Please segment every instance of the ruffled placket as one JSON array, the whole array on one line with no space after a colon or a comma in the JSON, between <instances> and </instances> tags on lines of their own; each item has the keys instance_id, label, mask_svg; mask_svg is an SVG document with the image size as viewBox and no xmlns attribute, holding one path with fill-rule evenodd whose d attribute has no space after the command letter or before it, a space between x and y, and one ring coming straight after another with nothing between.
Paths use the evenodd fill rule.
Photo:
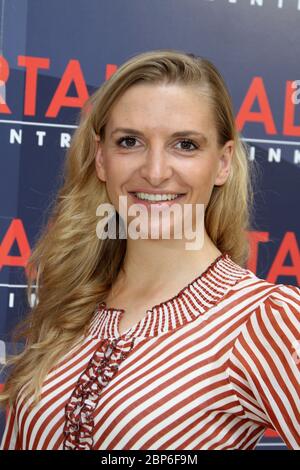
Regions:
<instances>
[{"instance_id":1,"label":"ruffled placket","mask_svg":"<svg viewBox=\"0 0 300 470\"><path fill-rule=\"evenodd\" d=\"M108 338L102 341L99 347L94 353L89 362L87 367L78 380L75 388L66 405L65 410L64 440L63 447L64 450L91 450L93 447L93 435L95 410L101 397L101 391L110 381L115 376L122 361L127 357L134 345L134 338L128 338L120 337L115 339Z\"/></svg>"}]
</instances>

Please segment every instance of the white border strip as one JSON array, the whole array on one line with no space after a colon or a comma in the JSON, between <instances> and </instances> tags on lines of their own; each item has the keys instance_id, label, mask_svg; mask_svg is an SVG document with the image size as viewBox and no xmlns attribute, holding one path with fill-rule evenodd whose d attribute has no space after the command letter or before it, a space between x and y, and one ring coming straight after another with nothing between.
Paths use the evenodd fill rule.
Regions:
<instances>
[{"instance_id":1,"label":"white border strip","mask_svg":"<svg viewBox=\"0 0 300 470\"><path fill-rule=\"evenodd\" d=\"M21 288L27 288L27 285L23 285L7 284L2 283L1 282L0 287L6 287ZM36 285L33 285L33 287L36 287Z\"/></svg>"},{"instance_id":2,"label":"white border strip","mask_svg":"<svg viewBox=\"0 0 300 470\"><path fill-rule=\"evenodd\" d=\"M18 124L36 126L54 127L71 128L76 128L79 127L75 125L61 124L49 123L35 122L25 121L5 120L0 120L0 124L1 123Z\"/></svg>"}]
</instances>

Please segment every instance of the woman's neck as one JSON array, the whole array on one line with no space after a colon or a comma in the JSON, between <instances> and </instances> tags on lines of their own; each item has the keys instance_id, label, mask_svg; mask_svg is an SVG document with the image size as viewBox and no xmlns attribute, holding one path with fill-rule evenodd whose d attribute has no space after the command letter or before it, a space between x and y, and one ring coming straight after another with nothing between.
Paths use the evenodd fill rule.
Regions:
<instances>
[{"instance_id":1,"label":"woman's neck","mask_svg":"<svg viewBox=\"0 0 300 470\"><path fill-rule=\"evenodd\" d=\"M203 247L199 250L186 250L184 244L184 240L144 240L140 239L136 240L127 239L127 248L123 268L118 277L116 284L123 288L134 285L137 290L141 290L145 288L155 291L164 285L174 280L180 284L185 279L191 279L202 273L216 258L222 254L220 250L216 247L205 232Z\"/></svg>"}]
</instances>

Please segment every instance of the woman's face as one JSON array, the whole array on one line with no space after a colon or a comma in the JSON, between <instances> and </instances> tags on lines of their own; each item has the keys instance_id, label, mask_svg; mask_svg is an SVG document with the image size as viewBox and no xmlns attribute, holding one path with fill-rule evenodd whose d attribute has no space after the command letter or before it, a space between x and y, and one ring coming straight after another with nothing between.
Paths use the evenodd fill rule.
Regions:
<instances>
[{"instance_id":1,"label":"woman's face","mask_svg":"<svg viewBox=\"0 0 300 470\"><path fill-rule=\"evenodd\" d=\"M119 206L119 196L127 196L127 207L138 203L132 192L143 192L165 194L184 194L174 202L182 205L200 203L207 207L214 185L223 185L228 177L233 149L233 141L228 141L223 148L218 148L216 131L211 111L206 97L202 95L194 88L177 85L169 85L137 84L128 89L113 105L105 131L105 141L100 141L95 161L97 174L100 180L106 183L107 194L117 211Z\"/></svg>"}]
</instances>

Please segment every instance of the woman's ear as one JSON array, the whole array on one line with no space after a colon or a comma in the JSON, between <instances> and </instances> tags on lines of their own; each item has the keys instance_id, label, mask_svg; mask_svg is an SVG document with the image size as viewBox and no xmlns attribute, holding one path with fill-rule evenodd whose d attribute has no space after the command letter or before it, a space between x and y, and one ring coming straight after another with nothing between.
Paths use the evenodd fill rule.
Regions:
<instances>
[{"instance_id":1,"label":"woman's ear","mask_svg":"<svg viewBox=\"0 0 300 470\"><path fill-rule=\"evenodd\" d=\"M95 164L96 172L98 177L102 182L106 182L106 175L104 163L102 142L100 141L100 137L97 135L95 138L97 145L97 150L95 158Z\"/></svg>"},{"instance_id":2,"label":"woman's ear","mask_svg":"<svg viewBox=\"0 0 300 470\"><path fill-rule=\"evenodd\" d=\"M214 185L217 186L222 186L227 180L229 176L231 168L232 160L234 149L234 141L232 140L226 143L223 148L219 157L219 168L216 177Z\"/></svg>"}]
</instances>

